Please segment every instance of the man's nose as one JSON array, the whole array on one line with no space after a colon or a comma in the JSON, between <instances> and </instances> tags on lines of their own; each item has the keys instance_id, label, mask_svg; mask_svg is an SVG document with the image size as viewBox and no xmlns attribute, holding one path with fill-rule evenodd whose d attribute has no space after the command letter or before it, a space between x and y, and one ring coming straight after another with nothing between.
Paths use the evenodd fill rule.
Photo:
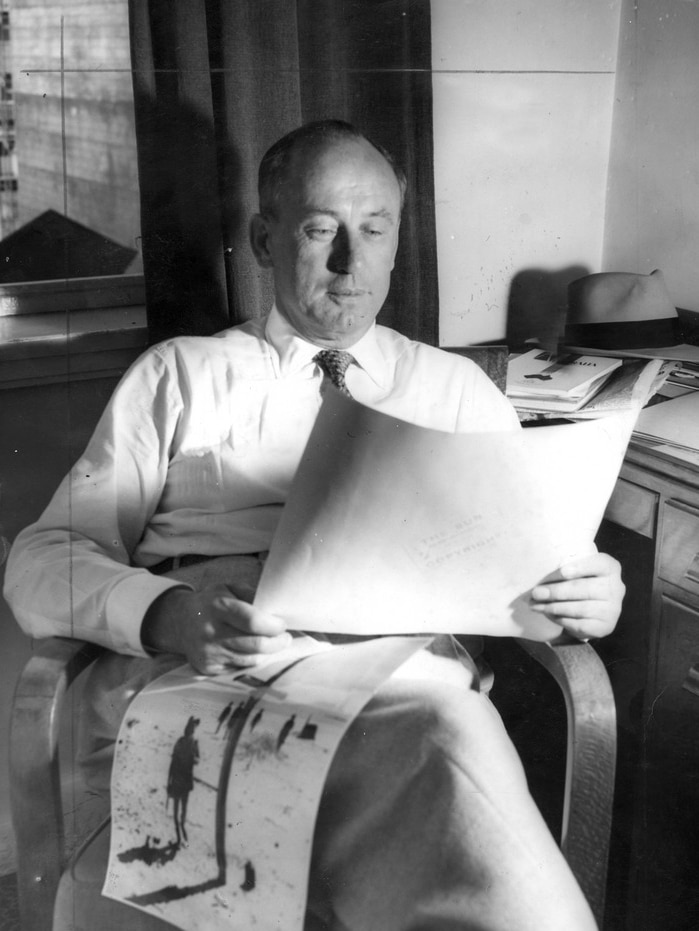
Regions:
<instances>
[{"instance_id":1,"label":"man's nose","mask_svg":"<svg viewBox=\"0 0 699 931\"><path fill-rule=\"evenodd\" d=\"M331 271L339 274L354 275L362 264L361 245L359 239L347 231L341 229L335 237L328 264Z\"/></svg>"}]
</instances>

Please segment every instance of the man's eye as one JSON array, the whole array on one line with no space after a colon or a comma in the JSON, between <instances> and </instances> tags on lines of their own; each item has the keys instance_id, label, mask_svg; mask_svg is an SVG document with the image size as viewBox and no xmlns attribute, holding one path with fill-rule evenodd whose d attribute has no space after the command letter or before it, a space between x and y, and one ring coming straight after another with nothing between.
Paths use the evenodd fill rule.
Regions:
<instances>
[{"instance_id":1,"label":"man's eye","mask_svg":"<svg viewBox=\"0 0 699 931\"><path fill-rule=\"evenodd\" d=\"M307 234L311 239L319 241L329 241L335 236L336 232L335 228L319 227L315 227L307 230Z\"/></svg>"}]
</instances>

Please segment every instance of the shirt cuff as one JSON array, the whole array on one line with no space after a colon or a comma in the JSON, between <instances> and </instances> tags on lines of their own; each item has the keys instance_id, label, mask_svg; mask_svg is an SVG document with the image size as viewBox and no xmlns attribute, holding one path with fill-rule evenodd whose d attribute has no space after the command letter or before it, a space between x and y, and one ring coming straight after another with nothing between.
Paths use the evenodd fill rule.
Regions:
<instances>
[{"instance_id":1,"label":"shirt cuff","mask_svg":"<svg viewBox=\"0 0 699 931\"><path fill-rule=\"evenodd\" d=\"M143 569L119 581L110 592L106 608L106 620L113 642L113 649L117 652L146 657L151 655L144 647L141 641L141 629L144 617L151 604L163 593L174 588L184 588L192 590L192 586L175 579L155 575Z\"/></svg>"}]
</instances>

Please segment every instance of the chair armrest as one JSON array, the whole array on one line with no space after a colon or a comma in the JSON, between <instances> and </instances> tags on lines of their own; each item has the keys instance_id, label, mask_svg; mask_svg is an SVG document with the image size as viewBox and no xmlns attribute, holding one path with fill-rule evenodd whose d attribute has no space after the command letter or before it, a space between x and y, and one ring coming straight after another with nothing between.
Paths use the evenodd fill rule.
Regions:
<instances>
[{"instance_id":1,"label":"chair armrest","mask_svg":"<svg viewBox=\"0 0 699 931\"><path fill-rule=\"evenodd\" d=\"M42 931L52 926L53 907L59 879L65 866L65 849L58 752L58 741L62 708L67 690L78 674L102 653L102 648L82 641L58 638L36 641L35 649L19 678L15 689L10 728L10 789L13 823L17 845L17 874L20 911L23 931Z\"/></svg>"},{"instance_id":2,"label":"chair armrest","mask_svg":"<svg viewBox=\"0 0 699 931\"><path fill-rule=\"evenodd\" d=\"M699 697L699 663L694 663L690 668L684 681L682 688Z\"/></svg>"},{"instance_id":3,"label":"chair armrest","mask_svg":"<svg viewBox=\"0 0 699 931\"><path fill-rule=\"evenodd\" d=\"M554 677L564 695L568 722L566 773L561 848L601 927L603 919L616 763L616 707L610 681L603 663L594 649L587 643L553 644L518 640L519 645Z\"/></svg>"}]
</instances>

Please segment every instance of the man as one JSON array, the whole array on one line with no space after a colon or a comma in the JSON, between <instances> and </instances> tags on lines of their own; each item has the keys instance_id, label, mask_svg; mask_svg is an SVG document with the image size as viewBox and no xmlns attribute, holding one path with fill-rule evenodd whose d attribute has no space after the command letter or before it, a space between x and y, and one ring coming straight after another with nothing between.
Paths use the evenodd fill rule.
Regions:
<instances>
[{"instance_id":1,"label":"man","mask_svg":"<svg viewBox=\"0 0 699 931\"><path fill-rule=\"evenodd\" d=\"M194 769L200 759L198 742L194 733L201 720L192 715L188 719L184 732L177 740L173 749L168 775L166 791L168 798L172 798L176 838L174 843L178 846L183 842L187 843L188 839L186 827L189 796L194 787Z\"/></svg>"},{"instance_id":2,"label":"man","mask_svg":"<svg viewBox=\"0 0 699 931\"><path fill-rule=\"evenodd\" d=\"M251 244L259 264L273 273L276 303L269 316L210 338L180 338L155 347L133 366L116 391L87 450L38 522L17 538L8 570L6 594L24 628L33 635L64 634L92 639L124 655L186 657L202 674L251 663L290 642L282 621L248 604L292 477L320 405L324 377L332 377L362 403L418 424L453 431L519 429L514 410L482 373L468 361L410 341L373 323L387 293L396 252L404 183L387 155L347 124L331 121L305 126L279 141L264 157L260 171L260 213L251 220ZM316 827L309 898L308 928L357 929L592 929L590 912L528 793L519 761L488 698L475 691L468 665L423 651L382 689L349 729L330 769ZM533 590L533 606L576 637L602 636L614 628L624 591L615 560L593 553L562 568L560 582ZM117 691L126 672L120 663L102 674ZM352 358L319 356L320 351L350 349ZM149 664L131 690L154 673Z\"/></svg>"}]
</instances>

